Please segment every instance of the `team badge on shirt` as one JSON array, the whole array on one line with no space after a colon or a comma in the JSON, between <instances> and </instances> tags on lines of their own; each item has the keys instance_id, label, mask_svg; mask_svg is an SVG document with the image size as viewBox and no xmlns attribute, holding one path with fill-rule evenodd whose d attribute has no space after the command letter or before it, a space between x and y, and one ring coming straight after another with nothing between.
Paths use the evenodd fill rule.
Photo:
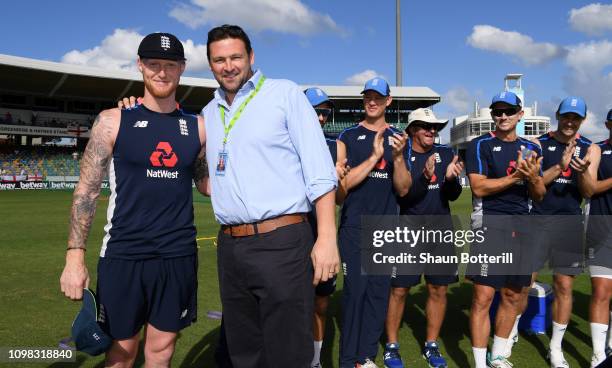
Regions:
<instances>
[{"instance_id":1,"label":"team badge on shirt","mask_svg":"<svg viewBox=\"0 0 612 368\"><path fill-rule=\"evenodd\" d=\"M179 126L181 135L188 136L189 134L186 121L183 119L179 119Z\"/></svg>"}]
</instances>

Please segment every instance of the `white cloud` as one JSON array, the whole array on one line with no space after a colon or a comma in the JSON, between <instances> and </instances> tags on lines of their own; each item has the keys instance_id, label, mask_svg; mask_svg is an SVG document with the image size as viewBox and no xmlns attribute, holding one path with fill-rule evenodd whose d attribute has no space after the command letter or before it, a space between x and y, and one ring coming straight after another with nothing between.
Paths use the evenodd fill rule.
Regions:
<instances>
[{"instance_id":1,"label":"white cloud","mask_svg":"<svg viewBox=\"0 0 612 368\"><path fill-rule=\"evenodd\" d=\"M572 9L569 13L569 22L573 30L585 33L589 35L601 35L607 31L612 31L612 5L603 5L599 3L593 3L578 9Z\"/></svg>"},{"instance_id":2,"label":"white cloud","mask_svg":"<svg viewBox=\"0 0 612 368\"><path fill-rule=\"evenodd\" d=\"M473 27L473 32L467 39L468 44L476 48L505 54L517 58L524 63L528 65L535 65L544 64L548 62L561 57L565 55L565 50L560 46L550 43L537 43L530 37L514 31L505 31L489 25L477 25Z\"/></svg>"},{"instance_id":3,"label":"white cloud","mask_svg":"<svg viewBox=\"0 0 612 368\"><path fill-rule=\"evenodd\" d=\"M447 91L443 96L441 100L441 104L444 104L449 112L453 112L459 114L466 114L473 110L474 101L476 100L474 95L469 92L466 88L462 87L456 87Z\"/></svg>"},{"instance_id":4,"label":"white cloud","mask_svg":"<svg viewBox=\"0 0 612 368\"><path fill-rule=\"evenodd\" d=\"M345 79L345 84L350 85L364 85L366 81L367 81L375 77L379 77L382 78L386 80L386 77L380 74L373 70L369 69L368 69L361 72L355 74Z\"/></svg>"},{"instance_id":5,"label":"white cloud","mask_svg":"<svg viewBox=\"0 0 612 368\"><path fill-rule=\"evenodd\" d=\"M596 42L584 43L568 47L568 54L566 60L567 64L576 72L580 74L579 77L586 77L600 74L604 68L612 64L612 42L605 40Z\"/></svg>"},{"instance_id":6,"label":"white cloud","mask_svg":"<svg viewBox=\"0 0 612 368\"><path fill-rule=\"evenodd\" d=\"M582 124L580 128L580 132L581 134L595 142L598 142L607 139L609 136L609 132L604 123L605 115L602 116L596 113L588 112L586 120Z\"/></svg>"},{"instance_id":7,"label":"white cloud","mask_svg":"<svg viewBox=\"0 0 612 368\"><path fill-rule=\"evenodd\" d=\"M62 57L61 61L65 63L98 67L104 69L137 71L136 63L138 47L144 36L134 30L124 29L115 29L113 33L102 40L101 44L92 48L80 51L78 50L73 50L67 53ZM190 39L184 41L180 41L184 44L185 56L187 59L187 72L205 71L208 67L205 44L196 44Z\"/></svg>"},{"instance_id":8,"label":"white cloud","mask_svg":"<svg viewBox=\"0 0 612 368\"><path fill-rule=\"evenodd\" d=\"M609 134L603 122L608 110L612 107L612 72L606 72L607 68L612 66L612 42L604 41L585 43L568 47L566 62L570 69L564 78L564 89L568 94L581 96L585 99L589 112L581 130L585 136L595 141L605 139Z\"/></svg>"},{"instance_id":9,"label":"white cloud","mask_svg":"<svg viewBox=\"0 0 612 368\"><path fill-rule=\"evenodd\" d=\"M309 8L299 0L192 0L188 3L180 3L171 10L168 15L191 28L195 29L207 24L214 26L226 23L231 24L237 24L246 29L256 31L270 30L285 33L289 33L301 35L329 32L345 35L346 31L341 27L327 14L319 13Z\"/></svg>"},{"instance_id":10,"label":"white cloud","mask_svg":"<svg viewBox=\"0 0 612 368\"><path fill-rule=\"evenodd\" d=\"M450 133L453 123L452 121L454 117L473 113L474 102L478 100L476 94L472 93L462 86L458 86L450 89L442 95L440 103L439 103L432 107L434 110L436 117L440 119L449 119L449 123L447 125L440 133L441 143L446 144L450 142Z\"/></svg>"},{"instance_id":11,"label":"white cloud","mask_svg":"<svg viewBox=\"0 0 612 368\"><path fill-rule=\"evenodd\" d=\"M137 57L137 49L140 42L144 36L133 30L119 29L115 29L112 34L104 38L100 45L81 51L77 50L73 50L67 53L63 56L61 61L65 63L83 65L93 66L105 69L120 70L129 70L133 71L137 70L135 66L135 61Z\"/></svg>"}]
</instances>

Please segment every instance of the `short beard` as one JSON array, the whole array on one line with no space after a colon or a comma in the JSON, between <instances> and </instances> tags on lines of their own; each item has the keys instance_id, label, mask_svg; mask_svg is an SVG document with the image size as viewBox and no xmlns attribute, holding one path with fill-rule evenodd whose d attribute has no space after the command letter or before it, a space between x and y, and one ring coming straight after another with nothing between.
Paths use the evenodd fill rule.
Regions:
<instances>
[{"instance_id":1,"label":"short beard","mask_svg":"<svg viewBox=\"0 0 612 368\"><path fill-rule=\"evenodd\" d=\"M173 88L171 88L164 92L161 92L157 89L156 89L151 81L145 79L144 82L146 90L155 98L160 99L164 99L170 97L172 94L176 92L176 86Z\"/></svg>"}]
</instances>

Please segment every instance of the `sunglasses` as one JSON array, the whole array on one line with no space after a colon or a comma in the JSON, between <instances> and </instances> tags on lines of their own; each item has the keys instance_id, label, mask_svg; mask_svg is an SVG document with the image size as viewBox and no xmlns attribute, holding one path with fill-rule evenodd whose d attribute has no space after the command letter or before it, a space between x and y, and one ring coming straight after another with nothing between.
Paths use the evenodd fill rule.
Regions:
<instances>
[{"instance_id":1,"label":"sunglasses","mask_svg":"<svg viewBox=\"0 0 612 368\"><path fill-rule=\"evenodd\" d=\"M315 111L318 117L319 116L327 117L331 114L332 110L333 109L327 108L316 108Z\"/></svg>"},{"instance_id":2,"label":"sunglasses","mask_svg":"<svg viewBox=\"0 0 612 368\"><path fill-rule=\"evenodd\" d=\"M520 111L514 108L506 108L504 109L493 109L492 111L492 115L496 117L500 117L504 114L508 117L516 114Z\"/></svg>"},{"instance_id":3,"label":"sunglasses","mask_svg":"<svg viewBox=\"0 0 612 368\"><path fill-rule=\"evenodd\" d=\"M412 125L419 129L423 129L429 131L434 130L439 132L440 126L439 124L425 123L416 123Z\"/></svg>"}]
</instances>

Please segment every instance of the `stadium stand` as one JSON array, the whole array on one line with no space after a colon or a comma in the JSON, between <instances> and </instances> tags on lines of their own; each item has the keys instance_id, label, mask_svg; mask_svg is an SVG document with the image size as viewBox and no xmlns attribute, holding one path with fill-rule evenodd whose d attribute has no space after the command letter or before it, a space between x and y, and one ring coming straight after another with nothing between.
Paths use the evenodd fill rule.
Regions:
<instances>
[{"instance_id":1,"label":"stadium stand","mask_svg":"<svg viewBox=\"0 0 612 368\"><path fill-rule=\"evenodd\" d=\"M0 154L0 169L3 181L16 181L16 177L21 177L21 180L43 180L48 177L78 177L79 173L79 163L80 153L74 154L76 152L74 148L51 147L35 147L20 146L16 147L12 147L12 151L7 147L3 147L3 151Z\"/></svg>"},{"instance_id":2,"label":"stadium stand","mask_svg":"<svg viewBox=\"0 0 612 368\"><path fill-rule=\"evenodd\" d=\"M46 127L65 128L69 126L73 126L78 125L82 127L91 128L93 120L93 115L77 114L58 112L39 111L16 109L12 109L0 108L0 124L11 125L21 125Z\"/></svg>"}]
</instances>

